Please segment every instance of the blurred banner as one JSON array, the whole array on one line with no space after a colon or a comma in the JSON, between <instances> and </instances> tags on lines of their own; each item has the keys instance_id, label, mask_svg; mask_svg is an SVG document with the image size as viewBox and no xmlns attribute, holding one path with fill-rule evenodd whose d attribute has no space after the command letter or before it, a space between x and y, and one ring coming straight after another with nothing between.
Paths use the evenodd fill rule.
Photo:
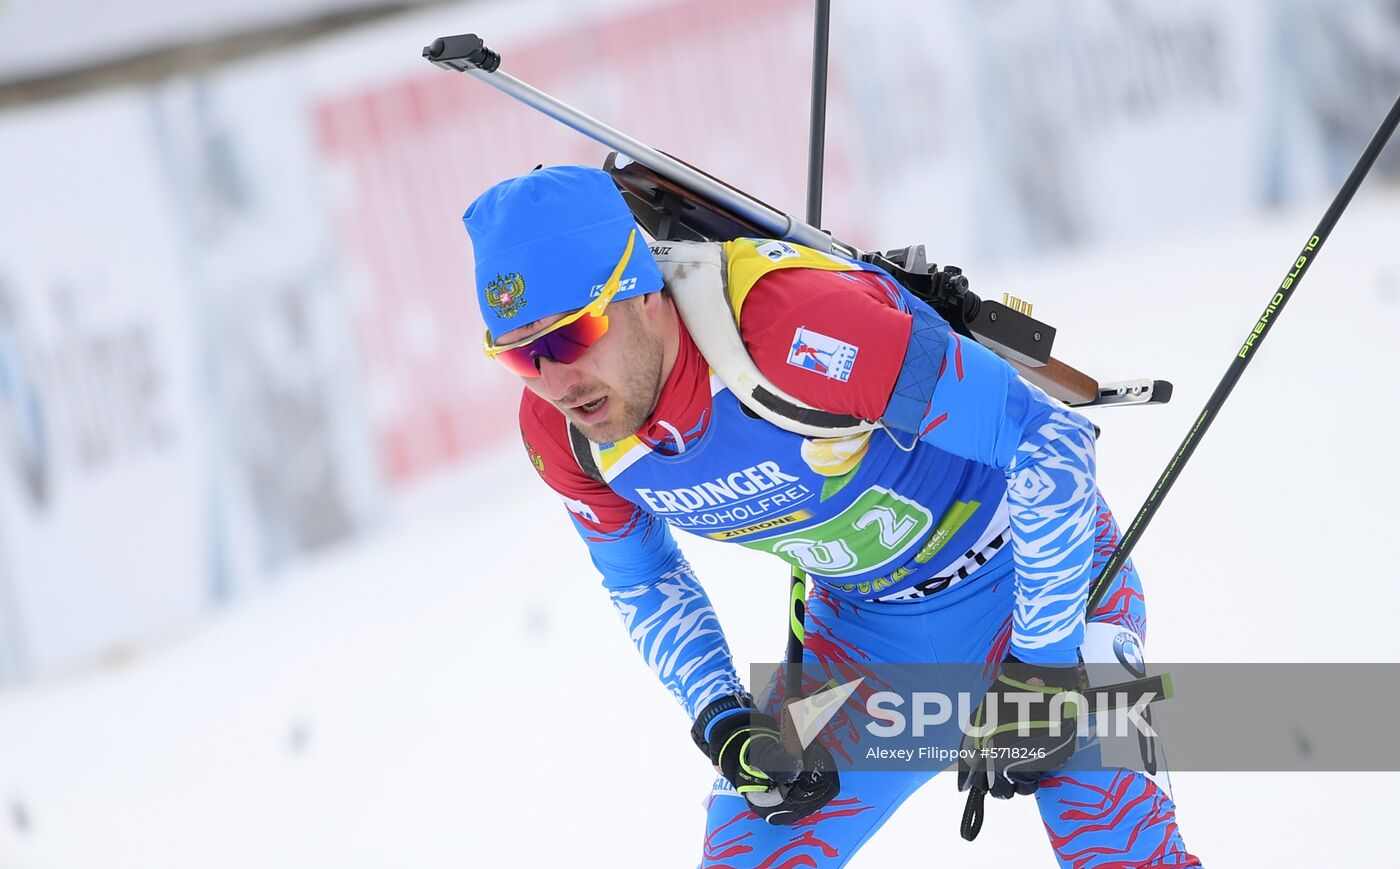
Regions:
<instances>
[{"instance_id":1,"label":"blurred banner","mask_svg":"<svg viewBox=\"0 0 1400 869\"><path fill-rule=\"evenodd\" d=\"M95 2L91 0L3 0L0 4L0 83L62 73L119 60L123 57L244 32L264 30L339 13L423 5L433 0L239 0L235 3L212 0L186 0L174 4L157 0L122 0L118 2Z\"/></svg>"},{"instance_id":2,"label":"blurred banner","mask_svg":"<svg viewBox=\"0 0 1400 869\"><path fill-rule=\"evenodd\" d=\"M1092 241L1102 243L1138 236L1153 228L1186 223L1199 217L1242 212L1256 203L1268 162L1260 159L1268 112L1267 17L1261 4L1184 0L1172 3L1054 3L1015 0L978 7L964 35L975 70L975 112L985 163L973 203L979 256L998 258Z\"/></svg>"},{"instance_id":3,"label":"blurred banner","mask_svg":"<svg viewBox=\"0 0 1400 869\"><path fill-rule=\"evenodd\" d=\"M300 105L288 95L282 62L246 66L237 75L173 82L152 93L151 108L167 196L180 214L176 240L182 251L196 319L189 324L202 348L204 414L218 431L210 446L229 566L213 590L216 598L296 557L351 535L366 523L377 495L356 374L358 367L349 337L343 273L317 193L315 158Z\"/></svg>"},{"instance_id":4,"label":"blurred banner","mask_svg":"<svg viewBox=\"0 0 1400 869\"><path fill-rule=\"evenodd\" d=\"M430 67L419 50L436 36L476 30L505 58L502 69L793 214L804 202L812 5L804 0L563 2L442 5L217 68L114 93L0 112L0 675L47 670L144 637L272 577L285 563L394 519L429 484L475 498L461 471L516 445L514 407L519 384L484 359L462 211L489 184L542 163L601 163L603 148L474 80ZM1343 21L1321 0L1071 3L889 0L878 7L834 3L824 224L867 249L927 243L932 258L975 269L1076 245L1113 243L1331 192L1400 88L1400 0L1358 0ZM10 0L0 7L0 80L51 70L56 63L372 4L371 0L301 0L288 4L123 4L121 13L71 1ZM80 6L87 19L70 35L54 21ZM1378 182L1400 168L1394 152L1377 169ZM47 50L55 32L73 40L63 54Z\"/></svg>"},{"instance_id":5,"label":"blurred banner","mask_svg":"<svg viewBox=\"0 0 1400 869\"><path fill-rule=\"evenodd\" d=\"M1284 110L1269 149L1278 154L1269 201L1279 203L1335 187L1349 171L1400 91L1400 0L1354 0L1345 5L1347 15L1338 14L1339 6L1326 0L1278 0L1272 46L1278 100ZM1392 179L1400 178L1400 148L1390 146L1379 157L1373 174Z\"/></svg>"},{"instance_id":6,"label":"blurred banner","mask_svg":"<svg viewBox=\"0 0 1400 869\"><path fill-rule=\"evenodd\" d=\"M68 665L132 637L170 628L202 608L213 555L206 419L198 398L199 349L188 324L192 309L155 138L142 100L130 94L89 99L9 118L0 140L0 393L0 540L9 587L0 604L15 609L5 618L11 642L9 671ZM94 129L102 130L100 149L93 148Z\"/></svg>"}]
</instances>

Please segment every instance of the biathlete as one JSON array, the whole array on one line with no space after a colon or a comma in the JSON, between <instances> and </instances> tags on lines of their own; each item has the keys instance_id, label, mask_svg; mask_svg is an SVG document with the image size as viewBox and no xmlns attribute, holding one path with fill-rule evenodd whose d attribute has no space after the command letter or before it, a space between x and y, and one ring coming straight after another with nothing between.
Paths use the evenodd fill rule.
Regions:
<instances>
[{"instance_id":1,"label":"biathlete","mask_svg":"<svg viewBox=\"0 0 1400 869\"><path fill-rule=\"evenodd\" d=\"M518 420L530 461L563 501L637 650L692 721L691 736L720 773L709 800L701 863L705 867L841 866L934 771L861 769L852 761L869 735L856 728L828 727L795 758L779 740L776 691L756 703L736 672L718 617L671 534L674 528L776 555L811 575L804 659L814 671L869 672L884 662L984 663L982 711L1004 707L1010 691L1050 696L1081 684L1082 662L1123 660L1124 648L1140 654L1147 621L1139 577L1130 563L1118 574L1098 610L1084 618L1090 585L1119 532L1095 484L1095 434L1092 423L1024 380L995 354L953 332L942 318L878 268L777 240L648 244L609 176L599 170L566 166L541 169L490 187L464 213L475 256L475 291L486 326L485 352L523 380ZM995 798L1032 793L1061 866L1196 866L1182 841L1166 775L1110 768L1062 769L1078 747L1075 737L1012 728L975 743L992 761L962 765L959 785L985 787ZM708 301L682 314L681 297Z\"/></svg>"}]
</instances>

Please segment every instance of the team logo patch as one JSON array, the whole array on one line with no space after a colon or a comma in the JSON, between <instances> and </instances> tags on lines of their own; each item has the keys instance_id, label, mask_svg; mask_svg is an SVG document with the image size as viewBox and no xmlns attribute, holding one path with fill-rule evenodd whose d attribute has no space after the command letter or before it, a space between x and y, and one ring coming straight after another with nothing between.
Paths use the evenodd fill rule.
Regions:
<instances>
[{"instance_id":1,"label":"team logo patch","mask_svg":"<svg viewBox=\"0 0 1400 869\"><path fill-rule=\"evenodd\" d=\"M818 373L828 378L848 382L858 351L858 347L802 327L797 328L786 363Z\"/></svg>"},{"instance_id":2,"label":"team logo patch","mask_svg":"<svg viewBox=\"0 0 1400 869\"><path fill-rule=\"evenodd\" d=\"M772 261L776 262L785 259L798 257L799 253L794 247L784 241L770 241L756 247L757 251Z\"/></svg>"},{"instance_id":3,"label":"team logo patch","mask_svg":"<svg viewBox=\"0 0 1400 869\"><path fill-rule=\"evenodd\" d=\"M485 292L487 303L496 314L503 319L512 319L526 303L524 279L517 273L511 273L504 276L499 275L487 285Z\"/></svg>"}]
</instances>

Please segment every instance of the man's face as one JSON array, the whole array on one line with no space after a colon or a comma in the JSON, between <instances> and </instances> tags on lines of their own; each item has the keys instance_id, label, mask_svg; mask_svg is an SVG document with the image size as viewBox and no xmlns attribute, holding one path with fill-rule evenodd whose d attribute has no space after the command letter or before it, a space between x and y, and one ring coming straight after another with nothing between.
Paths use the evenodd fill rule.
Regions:
<instances>
[{"instance_id":1,"label":"man's face","mask_svg":"<svg viewBox=\"0 0 1400 869\"><path fill-rule=\"evenodd\" d=\"M539 378L522 378L527 388L559 409L588 439L596 443L611 443L635 433L652 413L664 381L666 348L656 307L671 304L656 293L612 303L605 309L609 319L608 331L573 363L565 365L544 357L538 358ZM498 344L513 343L542 332L567 315L561 314L542 319L496 337Z\"/></svg>"}]
</instances>

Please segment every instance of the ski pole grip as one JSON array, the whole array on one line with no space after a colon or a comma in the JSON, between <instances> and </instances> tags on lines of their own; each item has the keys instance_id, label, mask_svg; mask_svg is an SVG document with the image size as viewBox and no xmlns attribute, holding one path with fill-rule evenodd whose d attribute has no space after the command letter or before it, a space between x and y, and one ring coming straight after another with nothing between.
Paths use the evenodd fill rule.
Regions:
<instances>
[{"instance_id":1,"label":"ski pole grip","mask_svg":"<svg viewBox=\"0 0 1400 869\"><path fill-rule=\"evenodd\" d=\"M422 56L436 64L460 71L470 68L475 68L487 72L494 72L499 66L501 58L499 54L486 47L483 40L475 34L462 34L438 38L423 49Z\"/></svg>"}]
</instances>

